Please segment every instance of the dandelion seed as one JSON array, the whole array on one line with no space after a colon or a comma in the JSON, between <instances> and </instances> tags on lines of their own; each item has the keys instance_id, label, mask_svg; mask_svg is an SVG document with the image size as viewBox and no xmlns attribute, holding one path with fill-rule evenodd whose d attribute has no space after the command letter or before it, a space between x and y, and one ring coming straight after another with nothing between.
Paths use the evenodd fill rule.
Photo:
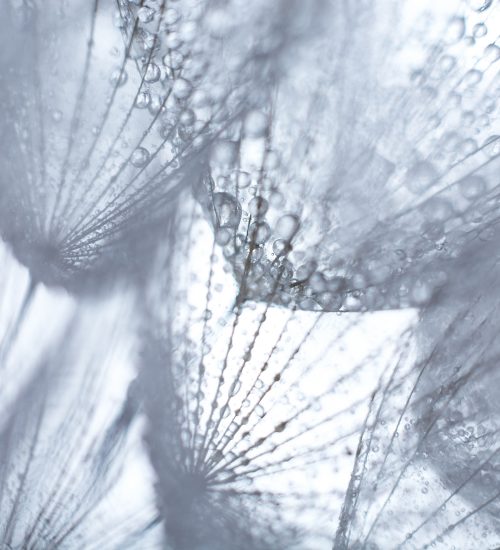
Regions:
<instances>
[{"instance_id":1,"label":"dandelion seed","mask_svg":"<svg viewBox=\"0 0 500 550\"><path fill-rule=\"evenodd\" d=\"M2 30L1 88L4 101L1 120L4 151L2 166L2 236L11 244L17 257L30 268L33 279L51 285L61 285L73 290L94 287L97 280L138 274L147 266L157 241L156 229L166 223L180 190L198 179L210 141L227 127L248 101L243 85L250 75L261 80L263 71L253 49L240 48L232 53L239 64L233 72L241 80L226 84L229 73L222 68L222 58L210 58L214 40L206 33L203 17L194 1L170 7L162 0L148 4L109 0L79 1L55 10L38 1L18 3L7 0L0 11ZM191 109L191 96L199 102L200 93L205 95L204 108ZM256 19L248 22L249 29L264 17L260 8L251 12ZM169 117L167 132L163 118Z\"/></svg>"},{"instance_id":2,"label":"dandelion seed","mask_svg":"<svg viewBox=\"0 0 500 550\"><path fill-rule=\"evenodd\" d=\"M128 378L116 374L116 365L123 361L124 335L116 321L116 302L106 313L106 307L96 316L95 307L79 308L62 333L45 345L24 330L22 344L37 344L39 349L30 371L23 381L18 374L16 381L20 387L15 400L5 400L9 389L3 385L0 395L2 410L0 425L0 545L7 548L83 547L90 548L106 548L127 547L131 542L149 544L155 538L156 512L147 491L138 492L136 501L123 502L123 491L130 490L133 474L129 467L140 460L136 439L134 400L125 398ZM114 369L114 387L105 381ZM24 352L24 360L29 359L29 353ZM99 331L95 330L97 320Z\"/></svg>"},{"instance_id":3,"label":"dandelion seed","mask_svg":"<svg viewBox=\"0 0 500 550\"><path fill-rule=\"evenodd\" d=\"M390 346L359 358L359 365L352 372L343 365L337 345L356 319L342 323L336 315L327 319L320 314L273 308L271 296L266 306L249 308L237 299L242 289L229 284L207 226L195 209L194 216L180 211L175 233L180 253L173 255L168 248L166 264L158 273L166 274L163 285L152 284L148 317L156 328L153 334L146 328L139 377L147 420L146 445L157 477L156 489L166 540L173 548L280 548L331 548L331 518L338 513L350 458L342 449L356 442L369 397L368 386L375 381L378 360L389 360ZM348 389L358 377L364 380L363 391L352 394ZM199 280L194 282L189 270L195 270Z\"/></svg>"}]
</instances>

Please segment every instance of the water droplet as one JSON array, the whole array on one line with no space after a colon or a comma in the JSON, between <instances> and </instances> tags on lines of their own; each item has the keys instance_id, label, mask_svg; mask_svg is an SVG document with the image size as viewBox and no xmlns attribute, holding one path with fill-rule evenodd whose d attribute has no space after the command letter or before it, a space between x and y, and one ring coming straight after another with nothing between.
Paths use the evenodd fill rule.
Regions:
<instances>
[{"instance_id":1,"label":"water droplet","mask_svg":"<svg viewBox=\"0 0 500 550\"><path fill-rule=\"evenodd\" d=\"M163 61L164 65L172 70L177 70L181 68L183 63L184 57L180 51L171 51L163 57Z\"/></svg>"},{"instance_id":2,"label":"water droplet","mask_svg":"<svg viewBox=\"0 0 500 550\"><path fill-rule=\"evenodd\" d=\"M487 9L491 6L493 0L469 0L469 5L472 10L479 12L485 11Z\"/></svg>"},{"instance_id":3,"label":"water droplet","mask_svg":"<svg viewBox=\"0 0 500 550\"><path fill-rule=\"evenodd\" d=\"M152 21L154 17L155 13L155 9L148 7L143 7L138 10L137 15L138 19L143 23L148 23Z\"/></svg>"},{"instance_id":4,"label":"water droplet","mask_svg":"<svg viewBox=\"0 0 500 550\"><path fill-rule=\"evenodd\" d=\"M485 153L492 157L500 154L500 136L494 135L486 139L482 149L486 152Z\"/></svg>"},{"instance_id":5,"label":"water droplet","mask_svg":"<svg viewBox=\"0 0 500 550\"><path fill-rule=\"evenodd\" d=\"M144 92L140 92L137 97L136 102L135 104L137 108L142 109L147 108L151 100L149 92L145 91Z\"/></svg>"},{"instance_id":6,"label":"water droplet","mask_svg":"<svg viewBox=\"0 0 500 550\"><path fill-rule=\"evenodd\" d=\"M254 222L250 227L249 234L251 239L257 244L261 244L265 243L268 239L271 232L268 224L264 222Z\"/></svg>"},{"instance_id":7,"label":"water droplet","mask_svg":"<svg viewBox=\"0 0 500 550\"><path fill-rule=\"evenodd\" d=\"M484 60L490 65L494 63L500 59L500 47L494 44L489 44L485 49L484 56Z\"/></svg>"},{"instance_id":8,"label":"water droplet","mask_svg":"<svg viewBox=\"0 0 500 550\"><path fill-rule=\"evenodd\" d=\"M412 289L411 294L412 303L417 306L422 306L427 305L430 301L433 294L433 290L431 286L426 282L421 281L417 281Z\"/></svg>"},{"instance_id":9,"label":"water droplet","mask_svg":"<svg viewBox=\"0 0 500 550\"><path fill-rule=\"evenodd\" d=\"M139 147L132 153L131 158L131 163L136 167L142 167L148 162L150 155L148 150L142 147Z\"/></svg>"},{"instance_id":10,"label":"water droplet","mask_svg":"<svg viewBox=\"0 0 500 550\"><path fill-rule=\"evenodd\" d=\"M152 94L151 96L151 100L148 108L149 112L154 115L158 113L159 113L162 108L163 104L163 99L160 95L156 94Z\"/></svg>"},{"instance_id":11,"label":"water droplet","mask_svg":"<svg viewBox=\"0 0 500 550\"><path fill-rule=\"evenodd\" d=\"M178 10L174 8L170 7L169 8L165 10L164 16L163 19L165 23L167 26L171 26L178 22L181 18L181 15L180 15Z\"/></svg>"},{"instance_id":12,"label":"water droplet","mask_svg":"<svg viewBox=\"0 0 500 550\"><path fill-rule=\"evenodd\" d=\"M473 138L469 138L462 141L459 146L459 151L463 156L467 156L472 154L477 151L478 146L476 140L472 139Z\"/></svg>"},{"instance_id":13,"label":"water droplet","mask_svg":"<svg viewBox=\"0 0 500 550\"><path fill-rule=\"evenodd\" d=\"M179 121L181 125L187 126L192 125L196 121L196 117L194 111L190 109L185 109L181 114L179 118Z\"/></svg>"},{"instance_id":14,"label":"water droplet","mask_svg":"<svg viewBox=\"0 0 500 550\"><path fill-rule=\"evenodd\" d=\"M446 43L451 44L455 43L461 40L464 35L465 31L465 21L463 17L455 16L449 19L448 25L445 31L443 38Z\"/></svg>"},{"instance_id":15,"label":"water droplet","mask_svg":"<svg viewBox=\"0 0 500 550\"><path fill-rule=\"evenodd\" d=\"M146 68L145 74L144 77L144 81L148 83L152 83L156 82L160 79L161 71L160 73L160 68L154 63L149 63L149 64Z\"/></svg>"},{"instance_id":16,"label":"water droplet","mask_svg":"<svg viewBox=\"0 0 500 550\"><path fill-rule=\"evenodd\" d=\"M237 184L239 189L244 189L248 187L250 185L251 181L251 176L249 173L242 171L238 171L240 172L236 172L236 178Z\"/></svg>"},{"instance_id":17,"label":"water droplet","mask_svg":"<svg viewBox=\"0 0 500 550\"><path fill-rule=\"evenodd\" d=\"M444 225L441 221L434 221L430 222L425 222L422 226L422 233L424 237L434 242L436 242L443 238L445 234L445 230Z\"/></svg>"},{"instance_id":18,"label":"water droplet","mask_svg":"<svg viewBox=\"0 0 500 550\"><path fill-rule=\"evenodd\" d=\"M476 38L480 38L486 35L487 33L487 28L485 24L483 23L477 23L473 28L473 36Z\"/></svg>"},{"instance_id":19,"label":"water droplet","mask_svg":"<svg viewBox=\"0 0 500 550\"><path fill-rule=\"evenodd\" d=\"M213 194L213 206L215 217L215 224L217 228L221 228L225 227L230 228L237 228L240 222L241 216L241 206L231 194L223 192Z\"/></svg>"},{"instance_id":20,"label":"water droplet","mask_svg":"<svg viewBox=\"0 0 500 550\"><path fill-rule=\"evenodd\" d=\"M254 110L248 113L246 117L244 127L246 135L252 138L258 138L264 136L267 130L268 122L267 118L265 114L259 111Z\"/></svg>"},{"instance_id":21,"label":"water droplet","mask_svg":"<svg viewBox=\"0 0 500 550\"><path fill-rule=\"evenodd\" d=\"M280 282L284 282L288 281L292 278L293 274L293 265L286 259L282 259L281 261L272 265L269 271L271 275L275 280L279 280Z\"/></svg>"},{"instance_id":22,"label":"water droplet","mask_svg":"<svg viewBox=\"0 0 500 550\"><path fill-rule=\"evenodd\" d=\"M464 76L463 81L466 86L469 87L475 86L477 84L482 80L482 76L483 76L482 72L476 69L470 69Z\"/></svg>"},{"instance_id":23,"label":"water droplet","mask_svg":"<svg viewBox=\"0 0 500 550\"><path fill-rule=\"evenodd\" d=\"M237 394L241 388L241 381L237 380L235 380L232 385L229 392L231 396L233 396Z\"/></svg>"},{"instance_id":24,"label":"water droplet","mask_svg":"<svg viewBox=\"0 0 500 550\"><path fill-rule=\"evenodd\" d=\"M276 226L276 231L277 235L286 240L291 240L297 232L300 226L300 222L297 216L293 214L287 214L278 219Z\"/></svg>"},{"instance_id":25,"label":"water droplet","mask_svg":"<svg viewBox=\"0 0 500 550\"><path fill-rule=\"evenodd\" d=\"M192 87L191 83L187 80L182 78L177 78L174 83L172 91L175 97L179 99L186 99L190 95L192 91Z\"/></svg>"},{"instance_id":26,"label":"water droplet","mask_svg":"<svg viewBox=\"0 0 500 550\"><path fill-rule=\"evenodd\" d=\"M486 180L482 177L477 175L471 175L462 179L459 183L460 191L463 196L468 199L474 199L478 197L483 194L486 190L487 186Z\"/></svg>"},{"instance_id":27,"label":"water droplet","mask_svg":"<svg viewBox=\"0 0 500 550\"><path fill-rule=\"evenodd\" d=\"M406 178L406 184L409 190L415 194L419 194L425 191L435 182L438 177L437 171L432 163L428 161L419 161L409 169Z\"/></svg>"},{"instance_id":28,"label":"water droplet","mask_svg":"<svg viewBox=\"0 0 500 550\"><path fill-rule=\"evenodd\" d=\"M220 228L216 231L215 236L215 240L218 245L223 246L227 245L230 241L233 234L229 228Z\"/></svg>"},{"instance_id":29,"label":"water droplet","mask_svg":"<svg viewBox=\"0 0 500 550\"><path fill-rule=\"evenodd\" d=\"M440 72L441 76L444 76L448 74L454 68L456 64L456 58L450 55L445 55L440 59L439 64Z\"/></svg>"},{"instance_id":30,"label":"water droplet","mask_svg":"<svg viewBox=\"0 0 500 550\"><path fill-rule=\"evenodd\" d=\"M213 144L211 151L211 159L214 163L219 164L223 166L230 166L234 161L236 157L237 153L237 146L235 142L229 141L218 141Z\"/></svg>"},{"instance_id":31,"label":"water droplet","mask_svg":"<svg viewBox=\"0 0 500 550\"><path fill-rule=\"evenodd\" d=\"M287 249L287 242L282 239L278 239L274 241L272 246L273 250L277 257L284 253Z\"/></svg>"},{"instance_id":32,"label":"water droplet","mask_svg":"<svg viewBox=\"0 0 500 550\"><path fill-rule=\"evenodd\" d=\"M127 82L128 76L127 72L124 70L116 69L116 70L112 72L110 79L111 84L115 85L116 86L122 86Z\"/></svg>"},{"instance_id":33,"label":"water droplet","mask_svg":"<svg viewBox=\"0 0 500 550\"><path fill-rule=\"evenodd\" d=\"M314 272L310 278L309 283L313 291L317 293L324 292L327 288L327 281L324 275L319 272Z\"/></svg>"},{"instance_id":34,"label":"water droplet","mask_svg":"<svg viewBox=\"0 0 500 550\"><path fill-rule=\"evenodd\" d=\"M316 300L325 310L330 311L338 311L342 305L342 297L338 294L331 292L327 291L321 293L316 296Z\"/></svg>"},{"instance_id":35,"label":"water droplet","mask_svg":"<svg viewBox=\"0 0 500 550\"><path fill-rule=\"evenodd\" d=\"M174 31L167 34L166 39L166 44L169 49L174 51L178 49L179 49L182 44L182 40L180 34Z\"/></svg>"},{"instance_id":36,"label":"water droplet","mask_svg":"<svg viewBox=\"0 0 500 550\"><path fill-rule=\"evenodd\" d=\"M422 208L422 212L426 218L436 221L445 221L452 217L453 213L453 209L451 204L448 200L441 197L433 197L425 202Z\"/></svg>"},{"instance_id":37,"label":"water droplet","mask_svg":"<svg viewBox=\"0 0 500 550\"><path fill-rule=\"evenodd\" d=\"M298 281L304 281L308 280L317 268L317 263L314 261L310 261L305 264L301 265L297 270L295 275Z\"/></svg>"},{"instance_id":38,"label":"water droplet","mask_svg":"<svg viewBox=\"0 0 500 550\"><path fill-rule=\"evenodd\" d=\"M255 197L250 200L249 206L249 211L252 217L257 217L265 215L268 209L268 203L264 198L260 197Z\"/></svg>"}]
</instances>

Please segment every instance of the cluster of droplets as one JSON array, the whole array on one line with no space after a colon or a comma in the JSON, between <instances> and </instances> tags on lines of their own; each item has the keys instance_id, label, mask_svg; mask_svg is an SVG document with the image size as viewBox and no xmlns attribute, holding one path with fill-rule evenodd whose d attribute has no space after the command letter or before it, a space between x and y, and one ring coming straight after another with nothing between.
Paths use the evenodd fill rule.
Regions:
<instances>
[{"instance_id":1,"label":"cluster of droplets","mask_svg":"<svg viewBox=\"0 0 500 550\"><path fill-rule=\"evenodd\" d=\"M401 548L459 548L465 540L471 548L497 548L499 543L498 512L500 495L497 480L499 460L498 435L500 417L495 397L498 386L496 328L498 321L498 296L496 291L484 293L484 289L491 289L498 275L498 265L490 245L489 254L481 258L475 250L468 250L470 260L461 270L461 280L455 279L438 302L425 310L417 327L417 361L405 352L395 369L385 373L367 419L336 539L337 548L397 545ZM404 504L409 497L413 503L410 512ZM396 515L401 521L394 525Z\"/></svg>"},{"instance_id":2,"label":"cluster of droplets","mask_svg":"<svg viewBox=\"0 0 500 550\"><path fill-rule=\"evenodd\" d=\"M354 149L336 159L338 166L328 167L327 147L323 141L323 119L335 127L336 105L313 99L300 128L292 126L288 120L294 100L298 100L286 75L264 107L249 111L211 147L210 176L204 177L204 191L200 195L215 228L216 240L232 266L238 281L245 281L245 298L266 299L271 293L275 302L305 309L344 310L390 309L424 305L430 302L446 282L449 266L475 238L481 242L494 238L498 206L498 176L500 137L496 134L499 48L487 25L494 29L499 15L486 4L480 8L471 5L468 16L452 15L434 43L426 44L422 63L402 76L393 89L375 82L371 100L385 102L388 108L378 113L365 145L361 139ZM287 236L280 235L280 217L284 215L293 227ZM296 69L315 74L311 66L303 67L298 57ZM347 116L356 116L354 100L351 114L347 88ZM405 45L398 45L397 54L405 57ZM336 81L329 88L333 97L338 93ZM416 31L415 41L422 43L421 31ZM370 113L362 124L372 124ZM339 134L340 151L345 138ZM315 156L325 155L322 164Z\"/></svg>"},{"instance_id":3,"label":"cluster of droplets","mask_svg":"<svg viewBox=\"0 0 500 550\"><path fill-rule=\"evenodd\" d=\"M278 1L118 0L115 27L109 24L115 5L98 1L66 3L56 15L36 2L11 5L24 16L23 27L12 26L0 5L2 33L0 91L7 101L0 119L3 146L0 229L19 259L30 268L31 281L17 319L8 328L6 342L14 339L39 282L71 287L84 271L98 277L150 269L159 253L160 274L153 272L138 380L109 431L90 441L91 471L52 472L47 480L32 469L31 446L36 447L38 418L44 419L45 396L35 376L22 403L35 404L8 419L0 474L7 479L5 502L15 504L0 519L7 545L24 533L16 512L28 498L25 488L41 478L42 509L32 518L28 544L59 545L74 534L106 492L110 465L140 401L146 427L145 442L155 474L158 515L149 525L162 524L168 543L180 550L210 545L215 548L270 549L330 545L328 522L338 512L342 483L333 479L355 455L354 469L340 516L336 547L375 544L436 544L474 518L476 535L498 543L490 526L498 495L492 488L498 466L494 442L498 427L494 388L496 303L475 293L485 317L470 318L468 307L456 311L460 329L438 309L472 286L477 274L467 263L498 268L480 256L496 256L500 143L498 124L498 4L490 0L468 0L431 39L418 25L407 36L368 5L353 18L350 3L338 6L327 34L307 17L323 2ZM380 310L424 305L432 330L446 343L432 348L415 367L404 352L377 384L377 359L387 354L387 344L346 372L330 364L344 335L323 312ZM70 422L54 436L59 457L82 452L80 431ZM419 510L412 510L405 534L393 520L410 494L418 496ZM75 404L76 426L86 426L98 399L83 404L83 391ZM214 231L211 236L183 190L191 186ZM96 369L84 368L82 386L93 396ZM442 508L431 514L432 498L457 515L453 524ZM70 494L72 517L57 515ZM67 24L84 15L84 32ZM495 276L480 280L484 288L495 286ZM66 489L80 480L77 499ZM294 39L304 33L309 41L305 49ZM27 43L12 55L12 44L20 44L20 35ZM453 454L457 465L438 466ZM459 351L463 361L458 367L451 358ZM11 351L2 341L0 360ZM410 55L413 48L423 54L416 62ZM76 355L55 357L66 364Z\"/></svg>"},{"instance_id":4,"label":"cluster of droplets","mask_svg":"<svg viewBox=\"0 0 500 550\"><path fill-rule=\"evenodd\" d=\"M204 543L219 548L321 548L331 546L330 523L340 510L343 489L371 393L381 366L398 348L384 339L384 352L375 342L360 353L359 362L353 371L343 361L343 339L357 324L361 319L324 315L320 312L305 312L273 307L271 295L265 304L244 304L238 300L242 286L231 284L231 277L224 269L225 257L213 240L198 205L190 215L187 202L178 214L178 253L166 254L160 271L165 282L150 289L149 314L155 318L156 331L145 329L139 378L147 421L146 443L157 478L156 488L166 539L175 548L196 548ZM225 225L235 218L225 195L215 199L221 207L217 214L220 225ZM285 218L280 223L282 230L291 229ZM348 389L363 379L356 393Z\"/></svg>"}]
</instances>

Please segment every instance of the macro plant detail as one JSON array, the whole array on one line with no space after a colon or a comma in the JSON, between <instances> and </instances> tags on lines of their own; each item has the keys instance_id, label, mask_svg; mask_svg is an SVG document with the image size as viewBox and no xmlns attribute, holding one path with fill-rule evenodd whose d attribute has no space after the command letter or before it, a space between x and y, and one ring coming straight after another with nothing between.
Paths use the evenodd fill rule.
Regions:
<instances>
[{"instance_id":1,"label":"macro plant detail","mask_svg":"<svg viewBox=\"0 0 500 550\"><path fill-rule=\"evenodd\" d=\"M107 548L198 550L500 548L500 509L498 373L498 247L500 5L497 0L396 1L265 0L6 0L0 3L0 173L0 549Z\"/></svg>"}]
</instances>

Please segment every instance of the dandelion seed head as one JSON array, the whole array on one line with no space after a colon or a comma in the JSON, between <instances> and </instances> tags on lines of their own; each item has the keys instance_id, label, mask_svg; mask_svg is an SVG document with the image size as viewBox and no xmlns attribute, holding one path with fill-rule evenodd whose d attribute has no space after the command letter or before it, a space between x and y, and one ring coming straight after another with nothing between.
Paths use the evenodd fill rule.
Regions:
<instances>
[{"instance_id":1,"label":"dandelion seed head","mask_svg":"<svg viewBox=\"0 0 500 550\"><path fill-rule=\"evenodd\" d=\"M237 299L241 290L224 270L223 256L211 239L209 221L203 220L198 206L192 214L178 211L177 242L183 244L174 255L165 250L161 270L165 277L162 286L152 285L147 303L147 315L157 320L155 332L144 331L139 376L147 419L145 441L156 475L156 490L166 541L174 548L199 548L204 544L216 548L330 548L329 526L339 509L339 500L346 477L350 455L343 452L345 445L355 447L355 439L366 403L360 394L358 402L348 391L348 382L359 376L369 385L377 368L374 362L360 354L359 367L351 376L341 367L334 367L323 354L323 345L329 346L336 338L336 324L317 313L298 311L291 313L286 309ZM296 219L283 222L294 230ZM378 356L388 358L388 349Z\"/></svg>"},{"instance_id":2,"label":"dandelion seed head","mask_svg":"<svg viewBox=\"0 0 500 550\"><path fill-rule=\"evenodd\" d=\"M105 304L90 303L62 308L60 302L68 302L68 296L49 291L44 304L40 287L26 296L0 340L0 369L5 381L0 392L1 419L0 427L0 545L5 548L97 546L103 548L124 547L140 532L145 545L154 537L154 529L147 529L156 513L148 490L137 490L136 501L121 501L124 488L133 486L134 467L138 462L147 473L147 467L138 449L137 430L134 424L137 410L127 399L127 387L132 373L122 370L130 350L130 335L124 332L130 312L122 296ZM44 318L49 304L60 319L55 335L51 327L57 321ZM42 331L33 324L37 317L45 321ZM4 306L8 305L5 295L6 286L2 279L2 297ZM121 326L115 321L118 310L121 314Z\"/></svg>"},{"instance_id":3,"label":"dandelion seed head","mask_svg":"<svg viewBox=\"0 0 500 550\"><path fill-rule=\"evenodd\" d=\"M217 150L210 156L211 179L204 179L209 194L231 193L244 214L233 239L222 238L225 255L240 281L247 259L251 264L248 297L265 299L282 262L283 279L273 295L277 303L313 309L357 310L420 307L433 300L444 283L440 274L453 266L453 260L465 252L464 241L484 229L483 239L494 231L498 157L487 153L494 142L495 115L485 126L475 114L477 105L485 105L495 81L495 44L466 42L477 16L456 14L453 4L434 11L399 5L400 33L381 15L389 10L382 1L365 19L358 12L355 24L341 26L349 11L338 10L331 16L332 26L339 25L337 35L318 27L315 36L309 36L308 48L294 50L294 65L283 70L275 81L274 92L263 98L258 108L247 111L231 134L231 154ZM288 241L279 232L279 217L288 211L300 219L300 227ZM328 283L342 277L346 284L330 298L310 282L318 275ZM256 240L254 221L267 224L271 230L264 243ZM301 280L297 273L314 261L317 265L313 279ZM485 4L483 8L469 6L477 13L487 12L491 22L497 21L497 11ZM253 205L256 199L269 206L258 212ZM421 21L413 30L404 26L414 20ZM330 54L318 61L318 48ZM460 117L470 117L470 126L464 127ZM233 247L243 240L246 244L237 251ZM475 219L474 228L465 218ZM339 59L332 69L331 59Z\"/></svg>"}]
</instances>

